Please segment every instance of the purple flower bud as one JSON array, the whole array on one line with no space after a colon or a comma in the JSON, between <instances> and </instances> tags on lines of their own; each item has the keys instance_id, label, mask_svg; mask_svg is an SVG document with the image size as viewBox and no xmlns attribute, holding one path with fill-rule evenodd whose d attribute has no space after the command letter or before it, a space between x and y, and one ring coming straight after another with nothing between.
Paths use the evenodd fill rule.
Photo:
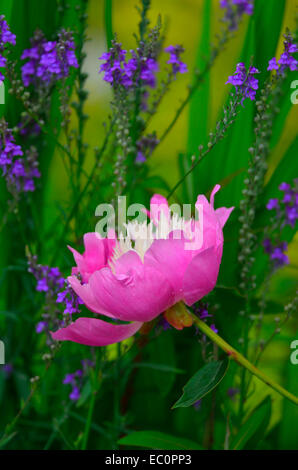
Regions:
<instances>
[{"instance_id":1,"label":"purple flower bud","mask_svg":"<svg viewBox=\"0 0 298 470\"><path fill-rule=\"evenodd\" d=\"M279 201L276 197L276 199L270 199L266 207L269 210L277 209L279 206Z\"/></svg>"}]
</instances>

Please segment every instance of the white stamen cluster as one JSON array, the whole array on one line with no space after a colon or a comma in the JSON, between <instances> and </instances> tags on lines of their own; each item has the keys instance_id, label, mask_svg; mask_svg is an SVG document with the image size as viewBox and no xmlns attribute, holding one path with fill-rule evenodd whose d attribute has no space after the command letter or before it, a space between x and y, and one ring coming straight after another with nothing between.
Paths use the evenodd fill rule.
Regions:
<instances>
[{"instance_id":1,"label":"white stamen cluster","mask_svg":"<svg viewBox=\"0 0 298 470\"><path fill-rule=\"evenodd\" d=\"M177 231L172 238L178 239L182 237L182 234L189 241L193 240L195 234L194 230L198 230L199 226L193 219L186 220L175 213L171 215L167 216L164 211L160 211L158 221L142 222L135 220L126 224L125 223L126 234L120 233L114 249L113 255L109 262L110 267L114 272L114 262L118 259L125 253L131 250L139 254L139 255L143 262L145 254L152 244L154 240L161 239L167 239L172 231Z\"/></svg>"}]
</instances>

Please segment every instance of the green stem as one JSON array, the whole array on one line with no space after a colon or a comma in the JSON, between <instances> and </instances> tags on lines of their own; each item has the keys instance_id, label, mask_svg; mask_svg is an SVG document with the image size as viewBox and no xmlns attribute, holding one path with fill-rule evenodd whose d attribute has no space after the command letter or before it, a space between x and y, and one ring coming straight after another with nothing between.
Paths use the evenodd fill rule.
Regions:
<instances>
[{"instance_id":1,"label":"green stem","mask_svg":"<svg viewBox=\"0 0 298 470\"><path fill-rule=\"evenodd\" d=\"M294 404L298 405L298 398L292 394L275 382L268 376L258 369L251 363L247 359L213 331L206 323L199 319L193 314L189 312L198 328L215 343L225 352L227 353L230 358L234 360L240 365L249 371L258 378L262 381L280 394L294 403Z\"/></svg>"},{"instance_id":2,"label":"green stem","mask_svg":"<svg viewBox=\"0 0 298 470\"><path fill-rule=\"evenodd\" d=\"M99 359L100 351L98 347L95 354L95 365L94 372L93 370L91 375L92 389L92 394L88 410L88 413L84 431L82 442L81 450L86 450L87 448L88 441L90 430L91 429L94 410L96 397L98 389L98 382L97 384L98 378L99 365L100 363Z\"/></svg>"},{"instance_id":3,"label":"green stem","mask_svg":"<svg viewBox=\"0 0 298 470\"><path fill-rule=\"evenodd\" d=\"M117 355L115 363L115 374L114 378L115 382L114 406L114 422L115 442L117 442L119 437L120 414L120 380L120 370L121 348L121 344L117 342Z\"/></svg>"},{"instance_id":4,"label":"green stem","mask_svg":"<svg viewBox=\"0 0 298 470\"><path fill-rule=\"evenodd\" d=\"M87 419L84 432L81 450L86 450L88 441L88 439L91 427L93 414L94 410L96 396L96 392L97 391L93 390L89 407Z\"/></svg>"}]
</instances>

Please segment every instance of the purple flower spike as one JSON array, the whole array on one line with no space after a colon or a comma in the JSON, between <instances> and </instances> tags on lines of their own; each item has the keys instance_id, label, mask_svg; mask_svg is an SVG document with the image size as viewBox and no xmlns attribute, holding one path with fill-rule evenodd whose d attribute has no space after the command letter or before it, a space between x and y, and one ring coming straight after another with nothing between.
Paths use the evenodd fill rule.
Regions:
<instances>
[{"instance_id":1,"label":"purple flower spike","mask_svg":"<svg viewBox=\"0 0 298 470\"><path fill-rule=\"evenodd\" d=\"M16 43L16 37L9 29L9 27L5 19L4 15L1 15L0 18L0 67L5 67L6 65L7 60L2 54L6 48L6 44L10 44L15 45ZM0 71L0 81L4 81L4 76Z\"/></svg>"},{"instance_id":2,"label":"purple flower spike","mask_svg":"<svg viewBox=\"0 0 298 470\"><path fill-rule=\"evenodd\" d=\"M113 42L109 52L103 54L99 59L100 60L104 61L99 70L99 73L104 73L103 79L114 87L121 85L127 89L137 85L140 81L142 85L153 87L154 88L156 84L156 79L155 74L158 70L158 64L153 57L145 57L140 49L136 51L130 50L131 58L127 59L127 51L123 49L121 43Z\"/></svg>"},{"instance_id":3,"label":"purple flower spike","mask_svg":"<svg viewBox=\"0 0 298 470\"><path fill-rule=\"evenodd\" d=\"M278 74L282 74L288 69L292 71L298 70L298 61L294 58L292 54L296 53L298 50L298 48L296 44L292 42L293 40L291 35L285 35L284 50L279 59L278 62L274 56L270 61L267 70L271 71L272 70L276 70Z\"/></svg>"},{"instance_id":4,"label":"purple flower spike","mask_svg":"<svg viewBox=\"0 0 298 470\"><path fill-rule=\"evenodd\" d=\"M6 181L7 189L16 197L22 192L34 191L35 189L34 179L40 177L40 174L38 170L37 154L36 149L32 147L26 151L26 155L25 157L21 147L17 145L11 131L8 127L7 123L4 121L0 123L1 138L0 136L0 168L2 169L3 175ZM14 157L22 157L17 159Z\"/></svg>"},{"instance_id":5,"label":"purple flower spike","mask_svg":"<svg viewBox=\"0 0 298 470\"><path fill-rule=\"evenodd\" d=\"M185 63L180 60L180 55L184 52L184 48L182 46L178 45L175 46L171 45L164 49L165 51L166 52L170 54L170 59L166 62L171 65L172 65L172 71L175 77L176 76L178 72L182 74L187 72L188 71L187 66Z\"/></svg>"},{"instance_id":6,"label":"purple flower spike","mask_svg":"<svg viewBox=\"0 0 298 470\"><path fill-rule=\"evenodd\" d=\"M254 6L254 0L220 0L220 7L226 10L224 16L223 21L227 23L230 31L235 31L238 27L241 20L244 14L251 15L253 14Z\"/></svg>"},{"instance_id":7,"label":"purple flower spike","mask_svg":"<svg viewBox=\"0 0 298 470\"><path fill-rule=\"evenodd\" d=\"M250 98L248 99L254 100L256 95L256 91L258 88L258 79L253 75L260 73L258 69L254 67L250 67L247 71L244 63L238 63L236 67L236 71L233 75L228 77L226 84L230 84L234 85L236 89L236 93L242 95L242 99L241 104L242 104L245 98Z\"/></svg>"},{"instance_id":8,"label":"purple flower spike","mask_svg":"<svg viewBox=\"0 0 298 470\"><path fill-rule=\"evenodd\" d=\"M32 47L23 51L21 58L23 60L29 60L22 66L22 77L24 85L27 87L31 84L37 85L40 81L49 86L57 80L67 77L69 75L71 67L78 68L78 62L74 52L75 46L74 42L72 38L72 34L63 30L58 36L58 41L47 41L41 32L37 32L31 41Z\"/></svg>"}]
</instances>

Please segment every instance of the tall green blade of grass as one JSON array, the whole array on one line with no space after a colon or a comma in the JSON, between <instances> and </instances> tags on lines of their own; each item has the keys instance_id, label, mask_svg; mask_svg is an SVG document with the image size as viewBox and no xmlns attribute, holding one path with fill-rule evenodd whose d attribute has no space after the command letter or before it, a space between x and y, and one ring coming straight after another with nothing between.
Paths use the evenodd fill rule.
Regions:
<instances>
[{"instance_id":1,"label":"tall green blade of grass","mask_svg":"<svg viewBox=\"0 0 298 470\"><path fill-rule=\"evenodd\" d=\"M110 49L112 44L113 35L112 18L112 0L105 0L104 3L104 9L105 27L106 37L107 49Z\"/></svg>"},{"instance_id":2,"label":"tall green blade of grass","mask_svg":"<svg viewBox=\"0 0 298 470\"><path fill-rule=\"evenodd\" d=\"M256 42L257 46L255 54L255 66L260 70L264 70L267 68L268 62L275 54L281 32L286 2L286 0L271 1L265 0L259 0L255 2L255 10L254 17L255 15ZM260 84L263 83L264 76L260 76Z\"/></svg>"},{"instance_id":3,"label":"tall green blade of grass","mask_svg":"<svg viewBox=\"0 0 298 470\"><path fill-rule=\"evenodd\" d=\"M198 155L198 145L203 145L207 143L209 127L210 89L210 76L207 72L203 82L192 98L189 111L188 135L187 148L187 157L183 158L182 174L186 172L190 163L191 155ZM202 71L205 65L207 59L210 55L212 8L212 4L211 0L205 0L204 5L202 20L201 36L199 42L195 66L195 70ZM184 188L184 195L186 198L185 202L192 202L195 200L197 191L200 186L198 178L199 169L192 172L183 184Z\"/></svg>"}]
</instances>

